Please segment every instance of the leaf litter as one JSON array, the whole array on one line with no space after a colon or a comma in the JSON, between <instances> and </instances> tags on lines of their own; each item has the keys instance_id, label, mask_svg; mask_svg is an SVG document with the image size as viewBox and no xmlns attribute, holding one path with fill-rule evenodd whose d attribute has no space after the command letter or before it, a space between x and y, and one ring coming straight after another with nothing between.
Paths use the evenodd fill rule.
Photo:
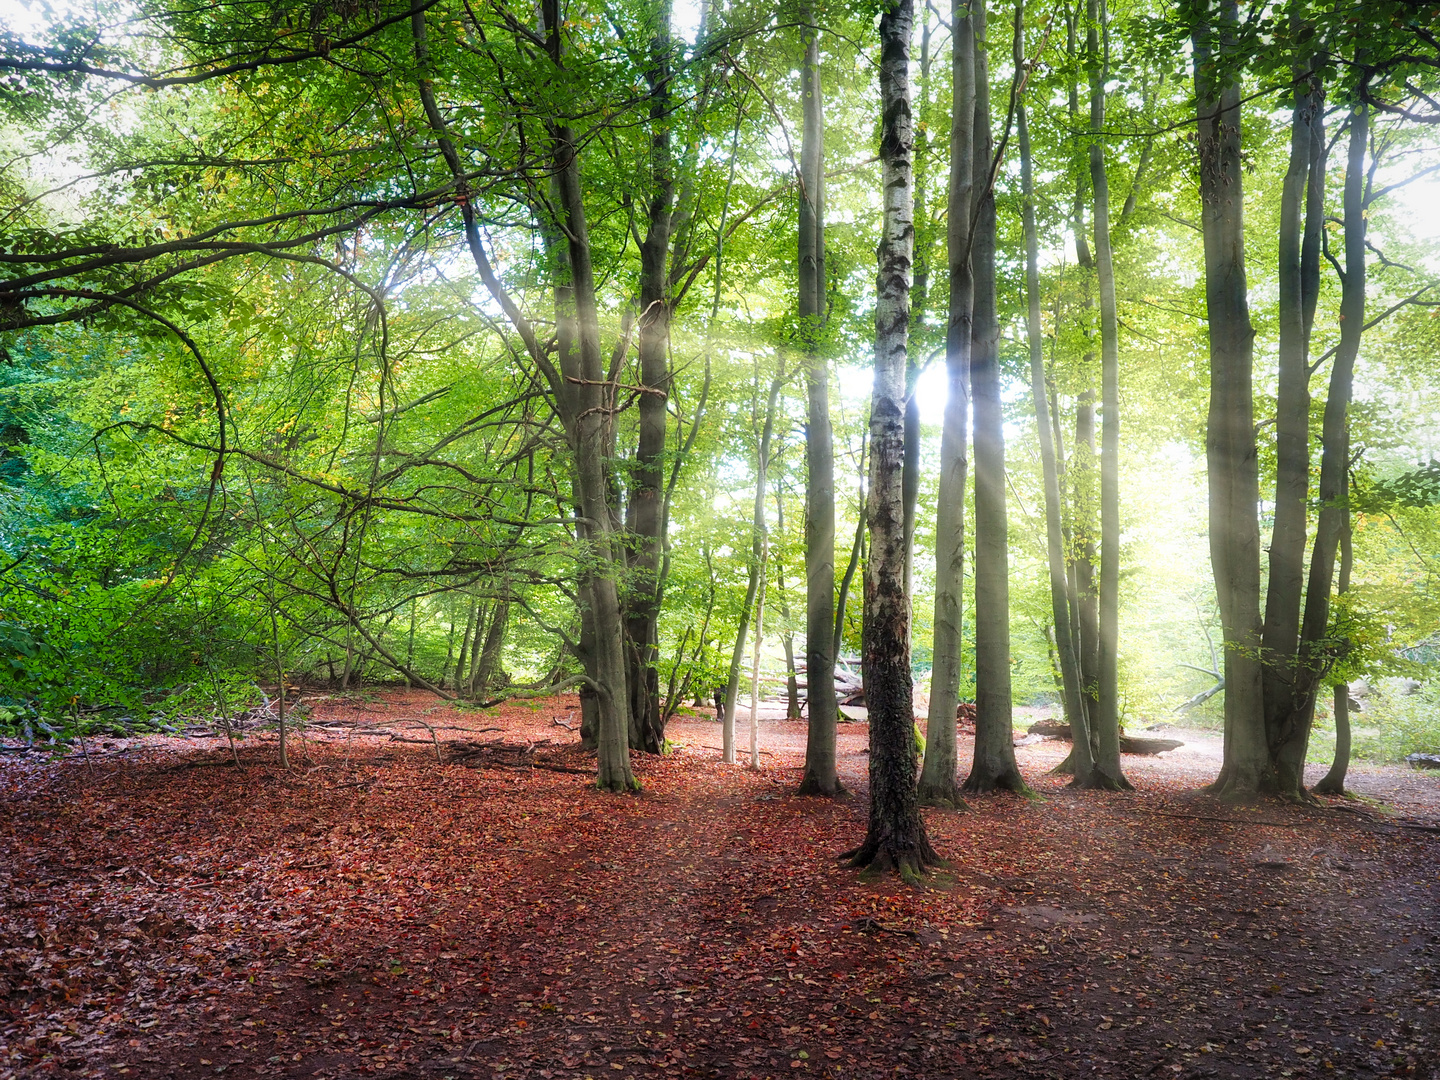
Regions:
<instances>
[{"instance_id":1,"label":"leaf litter","mask_svg":"<svg viewBox=\"0 0 1440 1080\"><path fill-rule=\"evenodd\" d=\"M1219 804L1197 793L1214 763L1180 754L1130 764L1135 795L1074 793L1046 774L1063 752L1049 743L1018 751L1040 801L986 796L968 813L929 813L930 834L950 865L917 890L841 868L833 858L863 832L864 725L842 728L841 776L862 798L836 803L791 797L803 758L803 723L766 722L766 765L760 772L719 764L714 723L684 717L672 724L673 755L634 760L645 789L636 797L602 796L586 782L590 762L558 719L575 711L573 698L502 706L482 717L398 691L377 702L319 702L295 772L279 772L272 742L246 740L240 769L225 766L221 741L152 738L99 748L90 762L0 761L0 1077L378 1077L1222 1077L1438 1076L1437 836L1386 826L1379 812ZM1436 821L1435 785L1381 769L1360 770L1410 821ZM435 736L412 740L401 721L421 715Z\"/></svg>"}]
</instances>

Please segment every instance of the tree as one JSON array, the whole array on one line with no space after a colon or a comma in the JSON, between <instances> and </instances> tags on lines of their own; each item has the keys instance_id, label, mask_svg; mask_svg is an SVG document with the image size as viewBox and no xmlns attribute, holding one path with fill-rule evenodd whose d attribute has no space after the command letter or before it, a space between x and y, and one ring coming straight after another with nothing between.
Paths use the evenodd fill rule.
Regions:
<instances>
[{"instance_id":1,"label":"tree","mask_svg":"<svg viewBox=\"0 0 1440 1080\"><path fill-rule=\"evenodd\" d=\"M767 476L772 454L771 447L774 432L777 404L785 379L783 357L778 363L770 383L763 418L752 414L752 423L760 421L761 429L756 440L756 474L752 516L750 554L747 570L747 586L725 688L722 745L723 760L728 764L736 763L735 738L735 711L746 641L752 610L758 616L755 629L757 646L761 629L758 619L761 610L756 598L763 596L767 529L766 520ZM755 373L755 390L758 397L760 374L757 358ZM755 720L752 700L752 725Z\"/></svg>"},{"instance_id":2,"label":"tree","mask_svg":"<svg viewBox=\"0 0 1440 1080\"><path fill-rule=\"evenodd\" d=\"M908 598L906 594L903 477L905 377L913 246L913 127L908 66L913 25L912 0L897 0L880 15L881 142L883 226L878 256L875 377L871 401L869 494L866 515L871 544L865 576L864 675L870 735L870 803L866 836L861 846L845 854L851 865L896 871L908 881L939 860L929 841L916 801Z\"/></svg>"},{"instance_id":3,"label":"tree","mask_svg":"<svg viewBox=\"0 0 1440 1080\"><path fill-rule=\"evenodd\" d=\"M1093 766L1087 717L1082 706L1074 635L1071 621L1062 519L1062 507L1055 433L1052 427L1048 398L1042 337L1038 242L1031 147L1026 107L1022 99L1017 106L1017 136L1020 159L1023 200L1023 225L1026 254L1026 331L1030 362L1031 388L1041 460L1046 529L1046 559L1049 576L1052 617L1059 662L1064 708L1072 730L1071 766L1077 787L1087 787ZM1024 62L1023 37L1017 33L1014 61L1018 71ZM1023 6L1017 6L1017 20L1022 17Z\"/></svg>"},{"instance_id":4,"label":"tree","mask_svg":"<svg viewBox=\"0 0 1440 1080\"><path fill-rule=\"evenodd\" d=\"M1093 773L1081 785L1117 790L1131 788L1120 769L1118 660L1120 527L1119 512L1119 368L1115 278L1111 245L1109 189L1103 140L1105 117L1105 87L1109 74L1108 30L1103 24L1107 14L1097 0L1087 0L1087 54L1089 70L1091 136L1089 158L1094 207L1095 258L1100 297L1102 380L1101 521L1101 557L1098 623L1099 663L1098 711L1088 724L1096 749ZM1098 40L1101 31L1106 37L1103 56Z\"/></svg>"},{"instance_id":5,"label":"tree","mask_svg":"<svg viewBox=\"0 0 1440 1080\"><path fill-rule=\"evenodd\" d=\"M834 467L829 398L829 366L820 346L825 310L824 151L823 89L820 76L819 33L812 7L802 8L805 51L802 67L803 112L798 227L798 303L807 393L805 527L807 727L805 766L798 794L832 797L845 793L836 771L838 709L834 693L835 551Z\"/></svg>"},{"instance_id":6,"label":"tree","mask_svg":"<svg viewBox=\"0 0 1440 1080\"><path fill-rule=\"evenodd\" d=\"M970 378L974 417L975 479L975 567L976 731L973 764L963 790L983 793L1000 788L1028 792L1014 756L1010 661L1008 525L1006 505L1005 453L999 360L999 330L995 280L996 212L994 190L985 1L977 0L972 9L975 49L975 130L972 164L975 181L971 255L974 280L974 296L971 335Z\"/></svg>"},{"instance_id":7,"label":"tree","mask_svg":"<svg viewBox=\"0 0 1440 1080\"><path fill-rule=\"evenodd\" d=\"M1239 13L1231 0L1203 6L1193 39L1211 384L1206 443L1209 484L1209 541L1224 638L1225 712L1225 757L1213 790L1224 796L1259 791L1269 765L1263 722L1260 650L1258 481L1252 383L1254 333L1250 320L1245 269L1240 90L1233 49Z\"/></svg>"},{"instance_id":8,"label":"tree","mask_svg":"<svg viewBox=\"0 0 1440 1080\"><path fill-rule=\"evenodd\" d=\"M974 18L967 0L954 0L952 7L952 103L946 237L949 288L945 346L947 393L941 439L936 530L936 566L932 679L924 753L918 795L926 804L963 806L959 790L956 727L961 658L963 602L964 525L973 291L971 264L974 137L977 81Z\"/></svg>"}]
</instances>

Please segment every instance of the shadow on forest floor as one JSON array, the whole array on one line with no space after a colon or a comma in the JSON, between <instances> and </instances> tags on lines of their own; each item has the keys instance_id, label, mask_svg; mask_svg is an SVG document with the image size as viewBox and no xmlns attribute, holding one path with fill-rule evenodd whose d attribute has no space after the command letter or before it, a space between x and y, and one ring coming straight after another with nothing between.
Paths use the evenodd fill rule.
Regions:
<instances>
[{"instance_id":1,"label":"shadow on forest floor","mask_svg":"<svg viewBox=\"0 0 1440 1080\"><path fill-rule=\"evenodd\" d=\"M575 735L551 721L574 710L570 698L464 714L413 693L362 706L366 723L413 717L492 733L439 730L439 741L472 744L462 763L437 764L433 745L334 732L306 740L295 773L275 769L273 741L246 741L240 770L223 766L222 742L152 738L92 747L93 761L0 762L0 1023L0 1077L780 1077L1301 1077L1438 1075L1437 836L1326 809L1222 805L1196 793L1215 768L1201 745L1157 759L1125 759L1135 794L1072 793L1044 773L1064 752L1052 743L1017 751L1043 801L982 797L970 813L928 815L933 840L950 865L923 889L863 881L833 860L863 833L864 798L836 804L795 798L804 725L765 721L761 772L718 764L719 726L694 718L673 724L674 755L635 760L646 789L636 797L601 796L588 785ZM1435 821L1437 777L1365 767L1355 780L1402 815ZM864 786L864 725L843 727L842 772L852 789ZM356 718L354 702L320 701L315 720ZM513 750L477 752L475 742L502 741Z\"/></svg>"}]
</instances>

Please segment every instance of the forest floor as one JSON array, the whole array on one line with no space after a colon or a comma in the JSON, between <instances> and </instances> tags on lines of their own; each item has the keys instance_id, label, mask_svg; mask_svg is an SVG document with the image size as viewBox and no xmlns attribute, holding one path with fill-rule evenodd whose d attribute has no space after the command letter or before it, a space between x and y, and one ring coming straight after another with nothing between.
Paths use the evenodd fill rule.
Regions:
<instances>
[{"instance_id":1,"label":"forest floor","mask_svg":"<svg viewBox=\"0 0 1440 1080\"><path fill-rule=\"evenodd\" d=\"M594 791L574 733L553 722L575 715L574 698L462 711L412 692L316 701L314 719L378 722L421 743L338 731L292 742L295 770L279 771L273 736L245 740L233 769L222 740L109 739L59 763L3 754L0 781L0 1077L727 1077L1440 1077L1440 835L1414 826L1440 822L1440 775L1357 767L1353 786L1374 800L1315 808L1222 805L1198 793L1218 764L1206 737L1160 758L1126 758L1134 794L1075 793L1046 775L1065 750L1052 742L1016 750L1036 801L1001 794L973 799L970 813L926 812L932 840L950 864L921 888L863 878L834 859L864 834L865 725L842 726L841 776L858 798L836 803L792 797L804 748L803 723L762 722L762 770L721 765L719 725L700 717L675 721L669 757L635 757L644 792L621 798ZM429 733L404 717L471 730L439 730L438 741L541 743L528 755L472 749L461 763L438 764Z\"/></svg>"}]
</instances>

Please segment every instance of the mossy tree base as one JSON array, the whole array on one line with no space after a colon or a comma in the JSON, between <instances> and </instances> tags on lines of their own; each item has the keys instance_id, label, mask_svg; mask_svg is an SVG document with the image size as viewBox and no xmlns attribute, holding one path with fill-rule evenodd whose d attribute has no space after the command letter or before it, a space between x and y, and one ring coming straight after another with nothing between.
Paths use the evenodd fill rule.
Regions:
<instances>
[{"instance_id":1,"label":"mossy tree base","mask_svg":"<svg viewBox=\"0 0 1440 1080\"><path fill-rule=\"evenodd\" d=\"M862 845L839 856L848 866L863 869L865 877L879 877L896 872L907 884L920 884L927 869L944 865L921 826L917 832L893 833L881 836L870 833Z\"/></svg>"},{"instance_id":2,"label":"mossy tree base","mask_svg":"<svg viewBox=\"0 0 1440 1080\"><path fill-rule=\"evenodd\" d=\"M849 790L835 777L824 778L807 770L795 792L796 796L843 800L851 797Z\"/></svg>"},{"instance_id":3,"label":"mossy tree base","mask_svg":"<svg viewBox=\"0 0 1440 1080\"><path fill-rule=\"evenodd\" d=\"M953 780L948 784L937 784L927 783L923 778L917 788L916 799L919 806L961 812L968 812L970 808L963 798L959 787Z\"/></svg>"},{"instance_id":4,"label":"mossy tree base","mask_svg":"<svg viewBox=\"0 0 1440 1080\"><path fill-rule=\"evenodd\" d=\"M1004 761L998 754L995 761L978 756L961 788L964 794L981 794L1004 790L1029 798L1034 795L1013 763Z\"/></svg>"},{"instance_id":5,"label":"mossy tree base","mask_svg":"<svg viewBox=\"0 0 1440 1080\"><path fill-rule=\"evenodd\" d=\"M1077 777L1068 785L1077 790L1089 790L1114 792L1134 790L1134 786L1121 774L1111 774L1097 767L1091 770L1089 776L1083 781Z\"/></svg>"}]
</instances>

